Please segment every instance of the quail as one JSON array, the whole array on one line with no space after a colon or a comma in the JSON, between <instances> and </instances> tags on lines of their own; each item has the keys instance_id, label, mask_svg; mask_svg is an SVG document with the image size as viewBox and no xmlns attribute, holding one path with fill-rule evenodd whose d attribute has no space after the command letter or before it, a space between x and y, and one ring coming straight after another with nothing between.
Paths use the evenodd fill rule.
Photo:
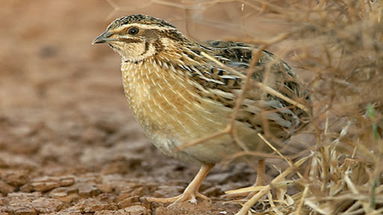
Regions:
<instances>
[{"instance_id":1,"label":"quail","mask_svg":"<svg viewBox=\"0 0 383 215\"><path fill-rule=\"evenodd\" d=\"M184 201L196 202L196 198L209 199L199 192L201 183L215 164L237 153L245 150L261 152L270 152L268 144L258 135L267 132L279 140L284 141L303 127L307 122L308 110L291 102L296 100L298 104L309 104L309 97L290 66L268 51L260 49L261 54L253 68L251 64L254 51L259 49L256 45L232 41L216 41L197 42L188 38L173 25L161 19L143 15L131 15L119 18L112 22L103 33L94 40L92 44L105 43L121 56L121 69L124 91L131 109L146 135L155 146L165 154L180 160L201 165L199 172L181 195L170 198L148 198L152 201L168 203ZM236 100L242 92L245 96L235 116L236 135L242 144L234 141L231 134L223 134L213 138L208 137L227 128L236 105ZM254 85L244 93L243 86L250 68L254 69L251 78L283 96L278 96ZM208 138L199 144L193 144L188 147L181 146L204 138Z\"/></svg>"}]
</instances>

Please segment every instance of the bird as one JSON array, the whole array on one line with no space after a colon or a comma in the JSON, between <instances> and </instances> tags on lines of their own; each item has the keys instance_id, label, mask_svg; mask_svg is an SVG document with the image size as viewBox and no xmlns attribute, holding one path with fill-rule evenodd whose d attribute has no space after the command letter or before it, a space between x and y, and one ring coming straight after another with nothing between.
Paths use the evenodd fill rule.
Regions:
<instances>
[{"instance_id":1,"label":"bird","mask_svg":"<svg viewBox=\"0 0 383 215\"><path fill-rule=\"evenodd\" d=\"M93 44L105 43L121 57L121 69L123 88L131 110L136 120L141 126L145 134L156 147L164 154L179 160L200 165L200 170L181 195L168 198L147 197L149 201L164 203L191 202L196 204L197 198L210 199L199 192L201 184L215 164L239 152L246 151L269 152L270 148L261 135L271 136L278 140L284 141L303 128L308 122L310 112L307 108L311 102L308 90L304 88L291 67L269 51L260 49L258 45L237 41L212 40L199 42L188 38L173 25L162 19L140 14L135 14L116 19L94 40ZM234 140L231 134L216 135L215 139L207 137L226 129L230 122L234 122L237 138L241 144ZM245 93L243 87L250 69L254 69L249 78L259 85L252 85ZM236 106L236 102L240 95L245 95L238 107L234 118L232 117ZM260 53L259 59L251 65L256 50ZM182 146L207 138L197 144L192 144L187 147Z\"/></svg>"}]
</instances>

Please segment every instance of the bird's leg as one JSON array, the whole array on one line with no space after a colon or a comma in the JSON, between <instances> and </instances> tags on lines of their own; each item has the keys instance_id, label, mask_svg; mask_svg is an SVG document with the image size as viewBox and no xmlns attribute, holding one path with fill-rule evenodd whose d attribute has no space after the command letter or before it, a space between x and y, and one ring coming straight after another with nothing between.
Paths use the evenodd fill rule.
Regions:
<instances>
[{"instance_id":1,"label":"bird's leg","mask_svg":"<svg viewBox=\"0 0 383 215\"><path fill-rule=\"evenodd\" d=\"M259 159L261 160L258 160L257 168L256 173L257 171L257 175L255 183L251 186L254 187L261 186L265 185L265 175L266 177L265 170L265 160L263 159ZM233 197L245 197L245 199L248 199L252 197L255 193L256 192L251 192L249 193L239 193L227 194L228 196Z\"/></svg>"},{"instance_id":2,"label":"bird's leg","mask_svg":"<svg viewBox=\"0 0 383 215\"><path fill-rule=\"evenodd\" d=\"M264 159L260 159L259 161L258 159L257 170L257 175L255 185L254 183L253 187L261 186L265 185L265 161ZM257 193L255 192L251 192L247 194L247 199L249 199L255 195Z\"/></svg>"},{"instance_id":3,"label":"bird's leg","mask_svg":"<svg viewBox=\"0 0 383 215\"><path fill-rule=\"evenodd\" d=\"M203 164L200 169L199 171L192 181L191 181L182 194L174 197L168 198L155 198L151 197L145 198L150 202L169 203L173 203L188 201L192 203L197 203L197 197L207 200L211 200L209 198L205 196L198 192L201 185L203 181L206 177L210 170L214 165L210 164Z\"/></svg>"},{"instance_id":4,"label":"bird's leg","mask_svg":"<svg viewBox=\"0 0 383 215\"><path fill-rule=\"evenodd\" d=\"M265 183L265 161L264 159L260 159L259 161L258 159L257 171L257 175L255 184L252 186L263 186Z\"/></svg>"}]
</instances>

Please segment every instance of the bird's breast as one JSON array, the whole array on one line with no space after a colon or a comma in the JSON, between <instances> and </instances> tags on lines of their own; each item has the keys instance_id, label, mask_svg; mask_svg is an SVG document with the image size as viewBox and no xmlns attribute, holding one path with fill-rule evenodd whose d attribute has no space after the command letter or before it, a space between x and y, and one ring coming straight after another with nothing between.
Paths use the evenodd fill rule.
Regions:
<instances>
[{"instance_id":1,"label":"bird's breast","mask_svg":"<svg viewBox=\"0 0 383 215\"><path fill-rule=\"evenodd\" d=\"M183 142L188 142L220 129L224 128L227 122L229 112L219 105L212 102L205 101L199 94L187 74L182 73L163 68L153 63L122 63L122 70L123 82L125 94L128 98L131 107L137 119L146 131L149 136L156 135L174 138Z\"/></svg>"}]
</instances>

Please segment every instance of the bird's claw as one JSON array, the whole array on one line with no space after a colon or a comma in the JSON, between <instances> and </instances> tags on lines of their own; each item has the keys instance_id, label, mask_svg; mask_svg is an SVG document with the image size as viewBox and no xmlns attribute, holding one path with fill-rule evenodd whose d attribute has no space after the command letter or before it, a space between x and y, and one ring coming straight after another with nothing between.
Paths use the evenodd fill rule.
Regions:
<instances>
[{"instance_id":1,"label":"bird's claw","mask_svg":"<svg viewBox=\"0 0 383 215\"><path fill-rule=\"evenodd\" d=\"M146 200L150 202L164 203L164 204L168 203L172 203L168 206L171 206L181 202L189 202L193 204L197 204L197 198L200 198L204 200L211 201L208 197L198 192L194 193L185 192L185 193L179 195L174 197L168 198L163 198L147 197Z\"/></svg>"}]
</instances>

